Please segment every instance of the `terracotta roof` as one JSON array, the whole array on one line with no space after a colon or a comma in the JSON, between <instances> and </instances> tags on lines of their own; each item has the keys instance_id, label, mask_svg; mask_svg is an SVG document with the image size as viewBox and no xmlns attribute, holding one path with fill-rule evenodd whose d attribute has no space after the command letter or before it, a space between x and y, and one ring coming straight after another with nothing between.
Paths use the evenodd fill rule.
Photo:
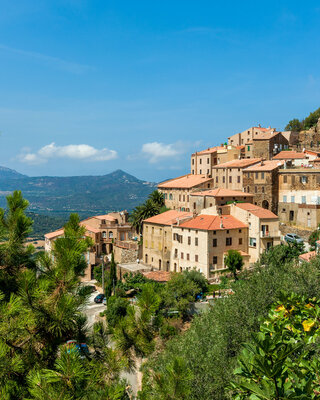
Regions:
<instances>
[{"instance_id":1,"label":"terracotta roof","mask_svg":"<svg viewBox=\"0 0 320 400\"><path fill-rule=\"evenodd\" d=\"M146 223L150 223L164 225L169 225L176 224L178 220L179 218L179 220L192 217L194 213L181 211L174 210L170 210L163 213L154 216L144 220L143 222Z\"/></svg>"},{"instance_id":2,"label":"terracotta roof","mask_svg":"<svg viewBox=\"0 0 320 400\"><path fill-rule=\"evenodd\" d=\"M172 179L162 183L158 184L158 188L190 188L195 187L207 182L212 181L212 178L209 178L204 175L196 174L198 175L190 174L173 179Z\"/></svg>"},{"instance_id":3,"label":"terracotta roof","mask_svg":"<svg viewBox=\"0 0 320 400\"><path fill-rule=\"evenodd\" d=\"M258 134L253 136L253 140L269 140L274 137L278 135L280 132L275 131L271 130L267 130L267 131L259 133Z\"/></svg>"},{"instance_id":4,"label":"terracotta roof","mask_svg":"<svg viewBox=\"0 0 320 400\"><path fill-rule=\"evenodd\" d=\"M253 158L249 159L237 159L233 160L214 166L213 168L217 169L220 168L244 168L261 161L261 158Z\"/></svg>"},{"instance_id":5,"label":"terracotta roof","mask_svg":"<svg viewBox=\"0 0 320 400\"><path fill-rule=\"evenodd\" d=\"M147 278L158 282L166 282L170 280L171 278L171 272L167 271L146 271L141 273Z\"/></svg>"},{"instance_id":6,"label":"terracotta roof","mask_svg":"<svg viewBox=\"0 0 320 400\"><path fill-rule=\"evenodd\" d=\"M282 151L272 158L275 160L296 159L305 159L306 157L305 153L301 152L291 151Z\"/></svg>"},{"instance_id":7,"label":"terracotta roof","mask_svg":"<svg viewBox=\"0 0 320 400\"><path fill-rule=\"evenodd\" d=\"M270 128L256 127L252 127L255 129L257 129L264 132L267 131L271 130L270 129Z\"/></svg>"},{"instance_id":8,"label":"terracotta roof","mask_svg":"<svg viewBox=\"0 0 320 400\"><path fill-rule=\"evenodd\" d=\"M283 160L269 160L261 162L255 165L249 167L244 170L245 171L271 171L283 165L285 161Z\"/></svg>"},{"instance_id":9,"label":"terracotta roof","mask_svg":"<svg viewBox=\"0 0 320 400\"><path fill-rule=\"evenodd\" d=\"M246 193L241 191L231 190L222 188L218 188L216 189L199 191L190 193L191 196L199 196L220 197L253 197L254 195L250 193Z\"/></svg>"},{"instance_id":10,"label":"terracotta roof","mask_svg":"<svg viewBox=\"0 0 320 400\"><path fill-rule=\"evenodd\" d=\"M64 233L64 229L61 229L57 230L53 232L48 233L44 235L46 237L44 238L50 239L60 236L62 236Z\"/></svg>"},{"instance_id":11,"label":"terracotta roof","mask_svg":"<svg viewBox=\"0 0 320 400\"><path fill-rule=\"evenodd\" d=\"M180 228L186 228L204 230L221 230L232 229L245 228L248 226L230 215L216 216L218 215L202 215L202 214L194 218L179 225Z\"/></svg>"},{"instance_id":12,"label":"terracotta roof","mask_svg":"<svg viewBox=\"0 0 320 400\"><path fill-rule=\"evenodd\" d=\"M320 153L318 152L307 150L303 151L307 154L314 155L314 156L318 156Z\"/></svg>"},{"instance_id":13,"label":"terracotta roof","mask_svg":"<svg viewBox=\"0 0 320 400\"><path fill-rule=\"evenodd\" d=\"M196 152L191 155L196 155L194 154L200 155L205 154L209 154L217 152L217 151L226 148L222 146L214 146L216 147L212 147L198 152Z\"/></svg>"},{"instance_id":14,"label":"terracotta roof","mask_svg":"<svg viewBox=\"0 0 320 400\"><path fill-rule=\"evenodd\" d=\"M245 145L240 145L236 146L236 149L244 149L245 147Z\"/></svg>"},{"instance_id":15,"label":"terracotta roof","mask_svg":"<svg viewBox=\"0 0 320 400\"><path fill-rule=\"evenodd\" d=\"M89 231L93 233L99 233L100 231L101 230L93 227L92 227L84 222L80 222L80 225L85 227L87 231Z\"/></svg>"},{"instance_id":16,"label":"terracotta roof","mask_svg":"<svg viewBox=\"0 0 320 400\"><path fill-rule=\"evenodd\" d=\"M101 220L105 219L106 220L111 221L115 221L116 219L116 218L111 216L108 214L104 215L102 215L94 216L94 218Z\"/></svg>"},{"instance_id":17,"label":"terracotta roof","mask_svg":"<svg viewBox=\"0 0 320 400\"><path fill-rule=\"evenodd\" d=\"M312 258L316 257L316 251L312 251L310 252L309 252L299 255L299 259L303 261L309 262Z\"/></svg>"},{"instance_id":18,"label":"terracotta roof","mask_svg":"<svg viewBox=\"0 0 320 400\"><path fill-rule=\"evenodd\" d=\"M256 205L254 205L250 203L236 203L235 206L236 206L251 213L252 214L262 219L278 219L278 216L269 210L263 208Z\"/></svg>"}]
</instances>

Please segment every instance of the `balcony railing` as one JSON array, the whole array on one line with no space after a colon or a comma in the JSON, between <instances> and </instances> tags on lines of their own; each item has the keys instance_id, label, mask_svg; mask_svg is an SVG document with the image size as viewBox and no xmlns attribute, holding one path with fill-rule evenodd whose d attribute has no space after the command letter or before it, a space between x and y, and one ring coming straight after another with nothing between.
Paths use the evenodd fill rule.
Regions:
<instances>
[{"instance_id":1,"label":"balcony railing","mask_svg":"<svg viewBox=\"0 0 320 400\"><path fill-rule=\"evenodd\" d=\"M275 231L261 231L260 233L260 237L263 238L279 237L280 236L279 232Z\"/></svg>"}]
</instances>

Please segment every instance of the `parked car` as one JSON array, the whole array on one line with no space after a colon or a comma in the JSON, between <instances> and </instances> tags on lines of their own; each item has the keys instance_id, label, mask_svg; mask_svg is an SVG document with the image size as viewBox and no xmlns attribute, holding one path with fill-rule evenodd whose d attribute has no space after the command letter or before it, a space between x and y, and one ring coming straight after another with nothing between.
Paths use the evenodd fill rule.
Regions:
<instances>
[{"instance_id":1,"label":"parked car","mask_svg":"<svg viewBox=\"0 0 320 400\"><path fill-rule=\"evenodd\" d=\"M298 235L293 233L289 233L285 235L284 240L288 243L302 243L304 242L302 238Z\"/></svg>"},{"instance_id":2,"label":"parked car","mask_svg":"<svg viewBox=\"0 0 320 400\"><path fill-rule=\"evenodd\" d=\"M102 303L105 297L105 295L100 293L101 294L99 294L94 298L94 302L97 303Z\"/></svg>"}]
</instances>

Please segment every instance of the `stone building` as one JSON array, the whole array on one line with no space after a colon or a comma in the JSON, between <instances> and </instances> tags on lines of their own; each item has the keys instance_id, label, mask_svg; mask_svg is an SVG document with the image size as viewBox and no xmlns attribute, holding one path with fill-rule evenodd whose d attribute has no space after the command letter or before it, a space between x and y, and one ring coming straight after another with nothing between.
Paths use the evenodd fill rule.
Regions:
<instances>
[{"instance_id":1,"label":"stone building","mask_svg":"<svg viewBox=\"0 0 320 400\"><path fill-rule=\"evenodd\" d=\"M230 137L228 137L228 144L231 145L235 146L246 145L252 141L255 135L257 135L263 132L268 132L271 130L276 130L270 127L266 128L262 127L259 125L260 126L248 128L244 131L240 133L235 134Z\"/></svg>"},{"instance_id":2,"label":"stone building","mask_svg":"<svg viewBox=\"0 0 320 400\"><path fill-rule=\"evenodd\" d=\"M121 212L113 213L91 217L80 222L80 225L85 227L86 231L85 235L93 240L94 246L84 255L88 266L85 272L84 280L89 280L93 279L93 270L95 266L101 263L101 258L110 253L114 250L114 247L130 242L135 233L134 228L128 222L128 214L126 210ZM52 249L53 242L58 238L64 236L64 229L59 229L57 231L45 234L45 251L50 252Z\"/></svg>"},{"instance_id":3,"label":"stone building","mask_svg":"<svg viewBox=\"0 0 320 400\"><path fill-rule=\"evenodd\" d=\"M174 210L185 211L190 211L189 200L190 193L202 189L211 189L213 186L213 179L205 175L197 175L189 174L180 177L163 182L158 185L158 190L164 194L165 202L166 207Z\"/></svg>"},{"instance_id":4,"label":"stone building","mask_svg":"<svg viewBox=\"0 0 320 400\"><path fill-rule=\"evenodd\" d=\"M316 125L308 130L304 130L298 133L298 142L296 146L300 150L304 149L313 150L320 150L320 117Z\"/></svg>"},{"instance_id":5,"label":"stone building","mask_svg":"<svg viewBox=\"0 0 320 400\"><path fill-rule=\"evenodd\" d=\"M230 161L213 167L213 175L212 175L214 187L235 190L242 191L243 185L243 169L260 162L262 160L259 158L255 158L251 159L243 159Z\"/></svg>"},{"instance_id":6,"label":"stone building","mask_svg":"<svg viewBox=\"0 0 320 400\"><path fill-rule=\"evenodd\" d=\"M187 219L192 218L193 213L170 210L161 214L154 216L143 221L143 249L142 260L144 264L160 270L170 271L170 264L172 245L172 227L179 224Z\"/></svg>"},{"instance_id":7,"label":"stone building","mask_svg":"<svg viewBox=\"0 0 320 400\"><path fill-rule=\"evenodd\" d=\"M234 217L230 215L224 215L220 216L214 215L205 215L201 214L178 225L172 226L172 233L173 237L171 257L171 270L175 272L180 272L184 270L195 268L203 273L208 280L217 280L222 272L226 270L224 262L225 254L228 250L233 249L240 251L244 258L247 266L249 260L248 249L248 225L238 220Z\"/></svg>"},{"instance_id":8,"label":"stone building","mask_svg":"<svg viewBox=\"0 0 320 400\"><path fill-rule=\"evenodd\" d=\"M320 222L320 169L312 168L287 168L278 171L279 181L279 199L278 214L281 222L294 225L301 228L316 229Z\"/></svg>"},{"instance_id":9,"label":"stone building","mask_svg":"<svg viewBox=\"0 0 320 400\"><path fill-rule=\"evenodd\" d=\"M214 208L217 215L222 212L221 208L226 205L235 202L253 202L253 194L244 192L220 188L215 189L194 192L190 194L190 210L194 212L199 213L203 210L209 208Z\"/></svg>"},{"instance_id":10,"label":"stone building","mask_svg":"<svg viewBox=\"0 0 320 400\"><path fill-rule=\"evenodd\" d=\"M280 244L279 217L272 212L256 205L248 203L236 203L229 206L231 215L248 225L248 252L250 256L250 264L255 263L263 253L271 247Z\"/></svg>"},{"instance_id":11,"label":"stone building","mask_svg":"<svg viewBox=\"0 0 320 400\"><path fill-rule=\"evenodd\" d=\"M229 145L222 145L220 146L212 147L199 152L196 152L191 155L191 174L206 174L210 177L212 174L212 168L216 165L232 160L241 158L241 154L242 148Z\"/></svg>"},{"instance_id":12,"label":"stone building","mask_svg":"<svg viewBox=\"0 0 320 400\"><path fill-rule=\"evenodd\" d=\"M309 164L310 161L316 158L316 156L313 156L304 152L299 152L292 150L288 150L290 151L282 151L273 157L273 160L281 160L285 161L286 165L298 167Z\"/></svg>"},{"instance_id":13,"label":"stone building","mask_svg":"<svg viewBox=\"0 0 320 400\"><path fill-rule=\"evenodd\" d=\"M279 160L270 160L268 161L261 161L258 163L247 168L243 169L243 188L245 193L254 195L253 203L265 209L269 209L276 214L278 210L278 189L279 191L278 182L278 173L279 169L284 163L284 161Z\"/></svg>"},{"instance_id":14,"label":"stone building","mask_svg":"<svg viewBox=\"0 0 320 400\"><path fill-rule=\"evenodd\" d=\"M280 152L280 151L288 149L289 145L289 141L282 133L271 130L267 132L262 132L253 136L252 143L253 149L253 158L262 158L267 160L271 160L274 156Z\"/></svg>"}]
</instances>

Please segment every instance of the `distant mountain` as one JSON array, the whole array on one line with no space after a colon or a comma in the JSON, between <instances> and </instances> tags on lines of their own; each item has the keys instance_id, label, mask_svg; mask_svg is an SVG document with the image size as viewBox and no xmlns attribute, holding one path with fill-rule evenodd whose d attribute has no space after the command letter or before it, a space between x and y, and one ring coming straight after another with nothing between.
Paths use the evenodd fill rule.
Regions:
<instances>
[{"instance_id":1,"label":"distant mountain","mask_svg":"<svg viewBox=\"0 0 320 400\"><path fill-rule=\"evenodd\" d=\"M23 178L27 178L27 176L25 175L23 175L14 170L4 167L0 166L0 179L12 179Z\"/></svg>"},{"instance_id":2,"label":"distant mountain","mask_svg":"<svg viewBox=\"0 0 320 400\"><path fill-rule=\"evenodd\" d=\"M151 192L156 189L156 184L140 180L133 176L121 170L117 170L109 174L101 176L44 177L30 177L22 175L9 169L7 177L5 174L6 169L1 166L0 175L0 206L5 207L5 196L17 189L22 191L25 198L29 200L30 204L29 211L49 215L56 215L64 217L68 215L72 212L77 212L81 217L85 217L96 214L125 209L129 211L139 204L144 201Z\"/></svg>"}]
</instances>

